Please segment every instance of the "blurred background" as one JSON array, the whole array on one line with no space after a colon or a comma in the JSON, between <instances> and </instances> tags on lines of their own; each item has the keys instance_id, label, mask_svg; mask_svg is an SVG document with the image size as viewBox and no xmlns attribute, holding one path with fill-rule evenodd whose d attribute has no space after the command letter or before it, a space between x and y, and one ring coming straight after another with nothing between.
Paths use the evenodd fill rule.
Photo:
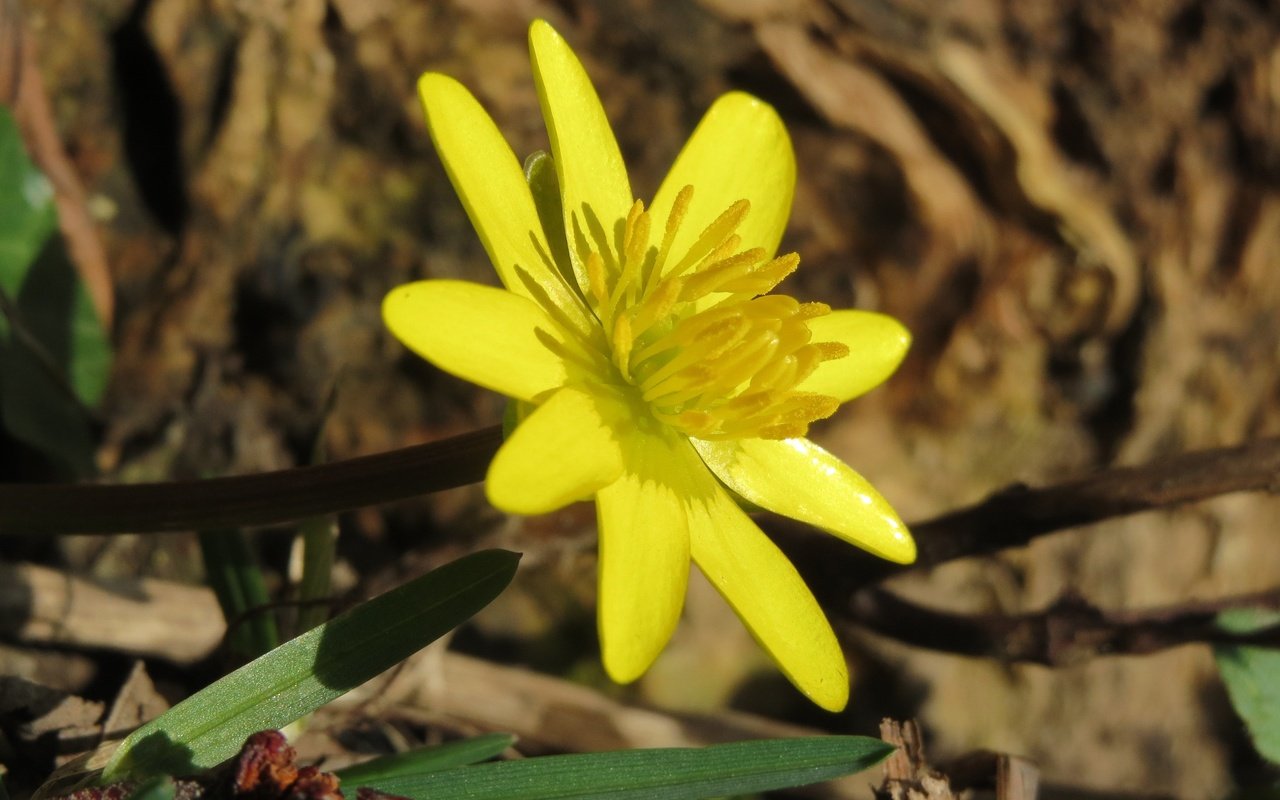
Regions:
<instances>
[{"instance_id":1,"label":"blurred background","mask_svg":"<svg viewBox=\"0 0 1280 800\"><path fill-rule=\"evenodd\" d=\"M803 259L783 290L802 299L882 311L903 319L915 337L908 361L887 385L815 427L814 438L870 478L910 523L980 499L1013 483L1041 484L1280 431L1280 10L1252 0L882 2L874 0L516 0L29 0L8 12L23 17L55 123L103 251L115 302L104 393L84 432L48 448L12 430L4 434L0 472L9 481L99 475L122 482L241 474L308 464L319 436L331 461L437 439L499 422L503 399L445 375L410 355L381 326L378 304L391 286L424 277L496 280L429 142L413 85L424 69L450 73L480 97L520 156L547 147L524 40L530 19L550 19L582 57L610 115L639 197L649 197L704 109L723 91L742 88L774 104L787 122L798 156L799 187L784 247ZM622 689L604 681L594 638L594 511L584 504L544 518L505 518L471 487L341 516L337 588L366 596L476 547L500 545L526 553L516 585L454 639L453 648L515 669L574 679L617 699L685 714L733 707L827 730L874 735L880 716L919 717L932 755L942 760L981 747L1036 759L1046 783L1107 795L1221 797L1262 769L1203 645L1141 657L1098 658L1055 669L936 654L863 633L852 636L853 703L839 718L811 710L778 675L713 590L695 580L676 640L642 682ZM1150 513L1043 538L1028 547L895 577L891 588L914 601L953 612L1014 614L1042 609L1071 592L1104 609L1142 609L1277 587L1276 497L1236 495L1172 511ZM196 539L178 535L0 541L0 556L102 580L200 582ZM0 670L88 697L109 697L128 671L129 656L106 646L92 651L7 637ZM486 729L485 716L426 704L415 713L363 708L332 719L326 753L351 746L351 736L430 738L432 726L469 734ZM208 652L193 670L162 654L146 662L162 693L174 700L218 671ZM521 734L531 749L569 749L576 717L551 714ZM281 528L254 537L273 587L286 579L291 532Z\"/></svg>"}]
</instances>

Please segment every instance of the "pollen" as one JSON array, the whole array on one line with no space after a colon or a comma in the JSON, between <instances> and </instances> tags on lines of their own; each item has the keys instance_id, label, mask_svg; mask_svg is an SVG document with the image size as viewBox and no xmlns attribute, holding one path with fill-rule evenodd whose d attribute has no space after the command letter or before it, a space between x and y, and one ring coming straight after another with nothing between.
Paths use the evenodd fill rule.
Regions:
<instances>
[{"instance_id":1,"label":"pollen","mask_svg":"<svg viewBox=\"0 0 1280 800\"><path fill-rule=\"evenodd\" d=\"M844 343L813 341L808 321L831 312L824 303L801 303L788 296L769 293L800 264L794 252L772 259L760 248L745 248L737 231L750 211L749 201L739 199L718 216L684 253L671 251L692 199L694 189L687 185L678 193L657 244L650 242L654 225L642 202L637 200L618 226L620 237L616 254L591 251L585 260L583 294L610 341L607 355L623 380L649 408L654 417L690 436L710 440L748 438L783 439L805 435L811 422L830 416L838 406L836 398L797 389L822 362L849 356Z\"/></svg>"}]
</instances>

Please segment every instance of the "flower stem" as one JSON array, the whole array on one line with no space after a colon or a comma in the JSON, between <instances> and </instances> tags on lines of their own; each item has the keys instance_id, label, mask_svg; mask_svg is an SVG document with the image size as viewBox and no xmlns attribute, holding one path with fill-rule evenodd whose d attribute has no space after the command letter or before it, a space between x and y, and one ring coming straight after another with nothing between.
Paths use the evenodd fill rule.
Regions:
<instances>
[{"instance_id":1,"label":"flower stem","mask_svg":"<svg viewBox=\"0 0 1280 800\"><path fill-rule=\"evenodd\" d=\"M0 484L0 536L20 535L137 533L270 525L398 500L481 481L502 440L501 427L495 426L434 442L341 461L250 475L195 480L123 485L81 484Z\"/></svg>"}]
</instances>

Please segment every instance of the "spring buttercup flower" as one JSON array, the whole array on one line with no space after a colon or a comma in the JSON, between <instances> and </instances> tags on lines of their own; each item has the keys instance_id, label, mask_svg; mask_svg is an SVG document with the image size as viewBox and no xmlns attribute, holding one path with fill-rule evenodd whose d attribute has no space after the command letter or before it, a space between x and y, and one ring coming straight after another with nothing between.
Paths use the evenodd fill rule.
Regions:
<instances>
[{"instance_id":1,"label":"spring buttercup flower","mask_svg":"<svg viewBox=\"0 0 1280 800\"><path fill-rule=\"evenodd\" d=\"M424 74L418 84L433 142L505 288L447 280L422 281L393 289L383 303L385 323L408 347L444 370L518 400L529 413L507 439L489 468L485 486L492 504L511 513L540 514L595 496L599 528L599 630L604 664L612 679L626 683L642 675L667 643L681 614L691 559L721 593L791 681L818 705L836 711L848 702L848 670L832 628L794 567L743 511L735 498L810 524L894 562L914 561L915 545L896 513L860 475L804 437L810 423L887 379L903 358L910 339L903 326L885 315L830 307L769 292L800 263L795 253L774 258L789 213L795 184L795 158L783 124L772 107L744 93L727 93L708 110L648 207L634 198L616 141L594 88L573 51L546 22L537 21L529 29L532 64L553 155L533 157L523 169L492 120L463 85L440 73Z\"/></svg>"}]
</instances>

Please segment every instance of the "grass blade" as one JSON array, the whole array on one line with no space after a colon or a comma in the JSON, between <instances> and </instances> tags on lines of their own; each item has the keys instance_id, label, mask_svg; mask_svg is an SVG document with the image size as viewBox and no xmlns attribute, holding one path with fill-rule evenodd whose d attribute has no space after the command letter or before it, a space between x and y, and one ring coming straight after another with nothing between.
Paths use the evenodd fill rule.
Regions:
<instances>
[{"instance_id":1,"label":"grass blade","mask_svg":"<svg viewBox=\"0 0 1280 800\"><path fill-rule=\"evenodd\" d=\"M305 519L299 525L299 537L302 553L302 570L297 589L299 603L296 629L300 634L325 622L330 612L327 601L331 591L331 578L338 534L337 521L331 516L318 516Z\"/></svg>"},{"instance_id":2,"label":"grass blade","mask_svg":"<svg viewBox=\"0 0 1280 800\"><path fill-rule=\"evenodd\" d=\"M204 562L207 582L216 595L228 626L227 645L233 656L241 662L255 658L279 645L279 634L274 616L268 607L270 602L264 578L248 537L240 530L200 531L199 541Z\"/></svg>"},{"instance_id":3,"label":"grass blade","mask_svg":"<svg viewBox=\"0 0 1280 800\"><path fill-rule=\"evenodd\" d=\"M361 605L300 636L222 678L135 731L121 745L104 770L104 779L143 778L158 774L186 774L215 765L236 753L250 733L263 729L278 728L310 712L391 667L461 623L494 599L513 578L520 555L493 549L466 556Z\"/></svg>"},{"instance_id":4,"label":"grass blade","mask_svg":"<svg viewBox=\"0 0 1280 800\"><path fill-rule=\"evenodd\" d=\"M168 776L157 776L141 783L129 795L128 800L174 800L176 792L176 786L172 778Z\"/></svg>"},{"instance_id":5,"label":"grass blade","mask_svg":"<svg viewBox=\"0 0 1280 800\"><path fill-rule=\"evenodd\" d=\"M0 536L12 535L137 533L270 525L402 499L480 482L503 439L500 425L425 444L323 464L263 473L196 480L120 485L94 484L0 484Z\"/></svg>"},{"instance_id":6,"label":"grass blade","mask_svg":"<svg viewBox=\"0 0 1280 800\"><path fill-rule=\"evenodd\" d=\"M295 546L301 549L301 574L297 587L298 612L293 630L295 635L305 632L323 623L329 618L331 611L328 602L331 590L332 574L339 530L336 518L330 515L317 515L300 520ZM326 397L312 449L311 464L321 464L327 460L327 449L324 434L325 426L331 415L337 400L338 380L334 381Z\"/></svg>"},{"instance_id":7,"label":"grass blade","mask_svg":"<svg viewBox=\"0 0 1280 800\"><path fill-rule=\"evenodd\" d=\"M498 733L486 735L383 757L337 771L337 775L346 787L370 786L389 778L410 775L420 775L473 764L495 757L512 745L516 739L515 735Z\"/></svg>"},{"instance_id":8,"label":"grass blade","mask_svg":"<svg viewBox=\"0 0 1280 800\"><path fill-rule=\"evenodd\" d=\"M464 796L468 800L549 800L553 798L609 798L613 800L679 800L751 793L810 784L846 775L871 767L891 753L895 748L877 739L847 736L828 736L807 738L746 741L700 748L646 749L604 753L552 756L457 768L426 775L389 778L375 782L374 789L419 800Z\"/></svg>"}]
</instances>

